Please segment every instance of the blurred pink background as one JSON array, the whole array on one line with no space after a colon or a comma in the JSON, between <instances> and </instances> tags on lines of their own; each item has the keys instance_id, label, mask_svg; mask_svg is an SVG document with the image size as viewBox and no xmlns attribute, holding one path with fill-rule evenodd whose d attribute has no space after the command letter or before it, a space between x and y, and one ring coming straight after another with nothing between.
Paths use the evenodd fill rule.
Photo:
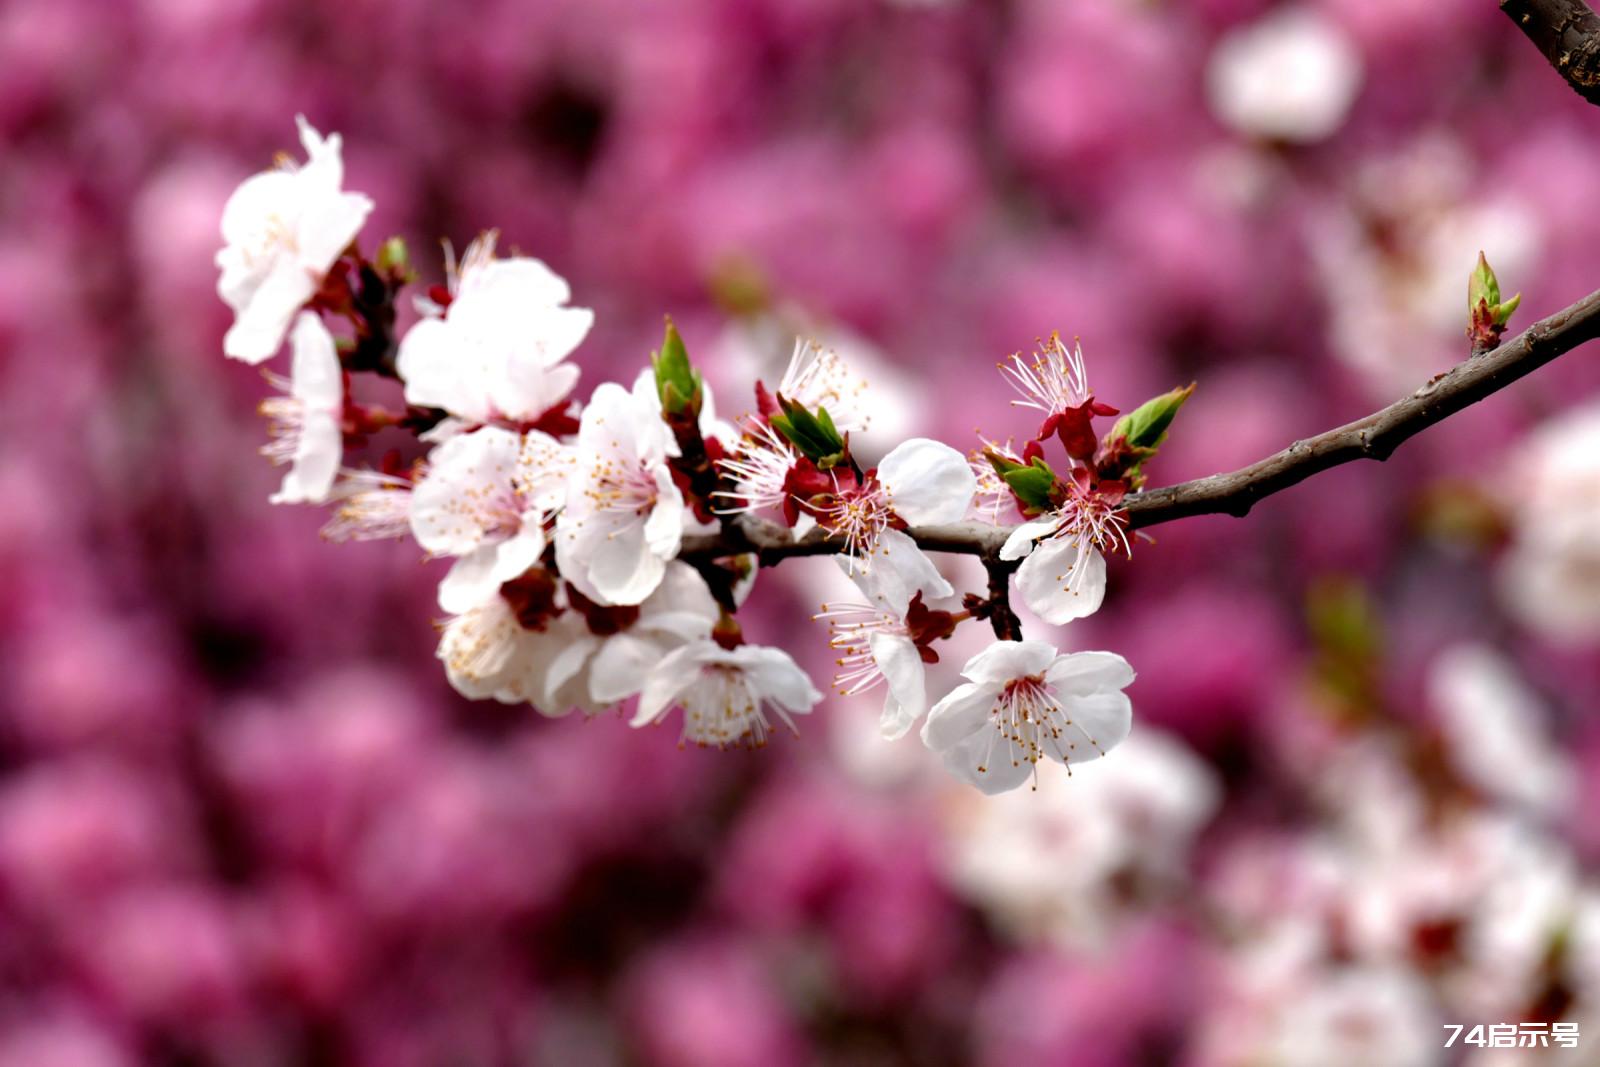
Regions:
<instances>
[{"instance_id":1,"label":"blurred pink background","mask_svg":"<svg viewBox=\"0 0 1600 1067\"><path fill-rule=\"evenodd\" d=\"M1600 122L1488 0L501 0L459 6L409 0L9 0L0 19L0 1067L351 1065L355 1067L935 1065L1266 1067L1591 1063L1600 1044L1600 833L1589 813L1600 799L1600 363L1579 351L1406 445L1390 464L1342 468L1262 503L1251 516L1165 525L1115 569L1105 611L1048 637L1067 648L1115 648L1137 668L1134 738L1105 761L989 802L944 778L916 738L879 742L873 701L837 702L760 752L678 751L675 733L460 700L433 659L436 571L408 544L326 544L313 509L269 507L259 372L220 357L229 312L214 295L218 214L232 187L294 144L295 113L345 137L346 185L377 200L367 238L400 233L434 282L439 237L461 246L485 227L564 274L599 324L579 353L585 384L634 377L670 311L731 412L802 331L841 348L868 373L878 411L869 452L918 431L970 448L974 433L1027 436L992 363L1053 329L1081 338L1097 395L1124 408L1192 379L1200 385L1150 472L1155 485L1228 469L1388 402L1466 354L1464 288L1480 247L1523 301L1514 330L1600 286ZM833 572L814 560L766 576L750 631L827 675L826 632L804 621ZM1444 1048L1447 1023L1580 1024L1579 1050Z\"/></svg>"}]
</instances>

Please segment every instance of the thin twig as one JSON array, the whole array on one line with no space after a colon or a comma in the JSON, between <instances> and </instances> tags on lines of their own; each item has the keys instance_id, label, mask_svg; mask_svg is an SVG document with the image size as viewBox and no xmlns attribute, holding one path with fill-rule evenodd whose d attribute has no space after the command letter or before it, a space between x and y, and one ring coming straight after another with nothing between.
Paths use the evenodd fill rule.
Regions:
<instances>
[{"instance_id":1,"label":"thin twig","mask_svg":"<svg viewBox=\"0 0 1600 1067\"><path fill-rule=\"evenodd\" d=\"M1383 461L1408 438L1498 391L1559 356L1600 335L1600 291L1535 324L1492 351L1471 358L1429 381L1409 396L1359 420L1302 441L1244 468L1130 496L1126 504L1130 528L1141 528L1195 515L1226 514L1243 517L1256 502L1331 467L1362 459ZM681 555L690 561L754 552L765 567L790 557L837 553L841 544L819 529L796 541L784 527L747 516L728 524L721 534L684 538ZM975 555L993 560L1012 529L973 521L949 525L912 528L909 534L927 551Z\"/></svg>"}]
</instances>

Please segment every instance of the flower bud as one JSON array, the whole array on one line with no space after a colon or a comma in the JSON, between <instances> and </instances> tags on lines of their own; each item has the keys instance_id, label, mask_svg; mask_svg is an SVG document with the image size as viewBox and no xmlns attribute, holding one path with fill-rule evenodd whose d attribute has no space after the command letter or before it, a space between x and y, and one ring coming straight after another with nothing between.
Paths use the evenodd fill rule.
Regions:
<instances>
[{"instance_id":1,"label":"flower bud","mask_svg":"<svg viewBox=\"0 0 1600 1067\"><path fill-rule=\"evenodd\" d=\"M1506 325L1520 303L1520 293L1502 302L1498 280L1481 250L1478 261L1469 279L1469 292L1468 296L1469 322L1467 333L1471 340L1473 354L1490 351L1499 344Z\"/></svg>"},{"instance_id":2,"label":"flower bud","mask_svg":"<svg viewBox=\"0 0 1600 1067\"><path fill-rule=\"evenodd\" d=\"M664 414L673 415L689 412L697 417L700 409L702 392L700 375L692 368L682 339L670 317L666 321L665 335L660 353L652 354L652 364L658 393Z\"/></svg>"}]
</instances>

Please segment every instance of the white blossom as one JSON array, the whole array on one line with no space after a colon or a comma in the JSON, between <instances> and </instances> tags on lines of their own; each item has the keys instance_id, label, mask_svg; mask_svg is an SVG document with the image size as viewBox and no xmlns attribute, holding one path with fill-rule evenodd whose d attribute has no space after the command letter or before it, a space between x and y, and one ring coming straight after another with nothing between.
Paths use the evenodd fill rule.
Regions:
<instances>
[{"instance_id":1,"label":"white blossom","mask_svg":"<svg viewBox=\"0 0 1600 1067\"><path fill-rule=\"evenodd\" d=\"M291 340L293 352L290 379L268 373L269 380L288 395L264 399L259 410L270 420L269 433L272 439L261 451L276 464L289 464L279 490L270 497L272 503L319 503L328 498L344 454L342 429L344 398L343 375L334 340L315 312L303 312L294 324Z\"/></svg>"},{"instance_id":2,"label":"white blossom","mask_svg":"<svg viewBox=\"0 0 1600 1067\"><path fill-rule=\"evenodd\" d=\"M224 338L225 355L256 364L276 354L296 313L314 296L328 270L359 232L374 204L367 196L342 191L343 169L339 134L322 138L301 115L296 118L308 161L301 167L289 162L245 180L229 197L220 222L224 246L216 255L216 264L221 270L217 293L234 311L237 317Z\"/></svg>"},{"instance_id":3,"label":"white blossom","mask_svg":"<svg viewBox=\"0 0 1600 1067\"><path fill-rule=\"evenodd\" d=\"M1513 539L1499 575L1503 600L1521 621L1554 641L1566 644L1600 641L1600 404L1591 403L1557 416L1534 431L1515 454L1506 475L1508 504L1513 521Z\"/></svg>"},{"instance_id":4,"label":"white blossom","mask_svg":"<svg viewBox=\"0 0 1600 1067\"><path fill-rule=\"evenodd\" d=\"M632 725L638 726L661 721L674 706L683 708L683 742L721 747L731 744L763 745L771 728L768 710L792 731L796 731L792 716L809 713L822 696L788 654L775 648L744 644L728 650L707 638L679 647L659 661L647 676Z\"/></svg>"},{"instance_id":5,"label":"white blossom","mask_svg":"<svg viewBox=\"0 0 1600 1067\"><path fill-rule=\"evenodd\" d=\"M572 465L571 452L550 436L534 430L522 435L491 426L448 440L430 453L428 470L413 489L409 515L413 536L432 555L457 557L439 590L440 607L456 614L482 601L504 582L517 577L539 560L547 544L545 522L563 500Z\"/></svg>"},{"instance_id":6,"label":"white blossom","mask_svg":"<svg viewBox=\"0 0 1600 1067\"><path fill-rule=\"evenodd\" d=\"M668 461L679 449L660 413L659 399L650 380L642 376L630 392L614 382L598 386L580 419L574 475L569 481L565 507L557 522L557 561L564 576L588 598L604 605L640 604L660 583L668 561L677 555L685 523L685 500L673 480Z\"/></svg>"},{"instance_id":7,"label":"white blossom","mask_svg":"<svg viewBox=\"0 0 1600 1067\"><path fill-rule=\"evenodd\" d=\"M841 695L853 695L884 685L885 693L881 722L882 735L891 741L902 737L927 709L925 666L918 643L907 627L907 611L919 593L926 602L952 596L954 589L910 536L893 529L882 532L871 564L865 568L854 567L842 558L838 563L866 597L866 601L823 604L816 619L826 619L831 630L830 647L839 653L835 683Z\"/></svg>"},{"instance_id":8,"label":"white blossom","mask_svg":"<svg viewBox=\"0 0 1600 1067\"><path fill-rule=\"evenodd\" d=\"M901 522L914 526L957 522L964 517L976 491L976 479L964 456L950 446L925 438L912 438L895 447L861 483L851 487L839 482L832 500L819 509L818 522L844 542L844 553L852 568L866 565L875 552L881 535Z\"/></svg>"},{"instance_id":9,"label":"white blossom","mask_svg":"<svg viewBox=\"0 0 1600 1067\"><path fill-rule=\"evenodd\" d=\"M961 671L968 680L935 704L922 728L923 742L941 755L950 773L990 794L1013 789L1032 776L1039 761L1050 758L1067 765L1099 758L1126 738L1131 727L1131 703L1122 691L1135 677L1124 658L1109 652L1058 653L1052 645L1037 641L1000 641L972 658Z\"/></svg>"},{"instance_id":10,"label":"white blossom","mask_svg":"<svg viewBox=\"0 0 1600 1067\"><path fill-rule=\"evenodd\" d=\"M399 345L397 369L405 384L406 401L417 406L442 408L466 424L531 421L566 400L579 378L579 368L565 361L587 335L593 323L592 310L565 306L571 295L567 283L539 260L523 257L499 259L494 256L496 236L492 231L470 245L451 281L452 299L439 315L425 317L408 331Z\"/></svg>"},{"instance_id":11,"label":"white blossom","mask_svg":"<svg viewBox=\"0 0 1600 1067\"><path fill-rule=\"evenodd\" d=\"M1360 56L1355 46L1332 20L1308 8L1289 6L1228 34L1214 48L1207 72L1207 91L1211 108L1221 121L1247 135L1297 142L1314 142L1328 137L1340 127L1360 88L1362 77Z\"/></svg>"},{"instance_id":12,"label":"white blossom","mask_svg":"<svg viewBox=\"0 0 1600 1067\"><path fill-rule=\"evenodd\" d=\"M497 590L444 622L436 657L444 664L451 686L470 699L493 698L503 703L530 703L543 714L557 717L585 704L581 686L572 684L575 670L563 666L568 651L585 633L581 617L554 604L549 615L536 621L537 628L525 627L508 600Z\"/></svg>"},{"instance_id":13,"label":"white blossom","mask_svg":"<svg viewBox=\"0 0 1600 1067\"><path fill-rule=\"evenodd\" d=\"M813 411L825 407L836 429L843 433L862 432L869 427L871 419L863 400L868 382L850 368L834 348L825 347L815 340L797 337L789 363L776 389L776 393Z\"/></svg>"},{"instance_id":14,"label":"white blossom","mask_svg":"<svg viewBox=\"0 0 1600 1067\"><path fill-rule=\"evenodd\" d=\"M1119 501L1115 502L1093 491L1081 490L1075 481L1068 483L1070 495L1059 510L1017 526L999 552L1001 560L1023 559L1013 579L1026 605L1044 621L1057 626L1094 613L1102 604L1106 587L1106 570L1103 552L1110 549L1127 553L1130 547Z\"/></svg>"}]
</instances>

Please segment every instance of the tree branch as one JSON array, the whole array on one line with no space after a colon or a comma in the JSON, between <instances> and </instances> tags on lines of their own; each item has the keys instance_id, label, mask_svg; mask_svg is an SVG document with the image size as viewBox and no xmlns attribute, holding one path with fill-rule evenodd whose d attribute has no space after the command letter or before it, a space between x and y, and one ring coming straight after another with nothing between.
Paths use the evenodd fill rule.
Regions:
<instances>
[{"instance_id":1,"label":"tree branch","mask_svg":"<svg viewBox=\"0 0 1600 1067\"><path fill-rule=\"evenodd\" d=\"M1581 0L1501 0L1500 7L1578 93L1592 104L1600 105L1600 17Z\"/></svg>"},{"instance_id":2,"label":"tree branch","mask_svg":"<svg viewBox=\"0 0 1600 1067\"><path fill-rule=\"evenodd\" d=\"M1305 440L1239 470L1132 495L1125 504L1131 528L1147 527L1185 517L1208 514L1246 515L1256 502L1322 471L1360 459L1385 460L1408 438L1498 391L1563 354L1600 335L1600 291L1531 326L1493 351L1472 357L1426 383L1404 399L1363 418ZM842 545L818 528L796 541L783 526L743 515L718 534L684 538L681 556L690 562L753 552L765 567L791 557L838 553ZM975 555L992 564L1012 528L966 521L950 525L913 528L909 534L927 551Z\"/></svg>"}]
</instances>

